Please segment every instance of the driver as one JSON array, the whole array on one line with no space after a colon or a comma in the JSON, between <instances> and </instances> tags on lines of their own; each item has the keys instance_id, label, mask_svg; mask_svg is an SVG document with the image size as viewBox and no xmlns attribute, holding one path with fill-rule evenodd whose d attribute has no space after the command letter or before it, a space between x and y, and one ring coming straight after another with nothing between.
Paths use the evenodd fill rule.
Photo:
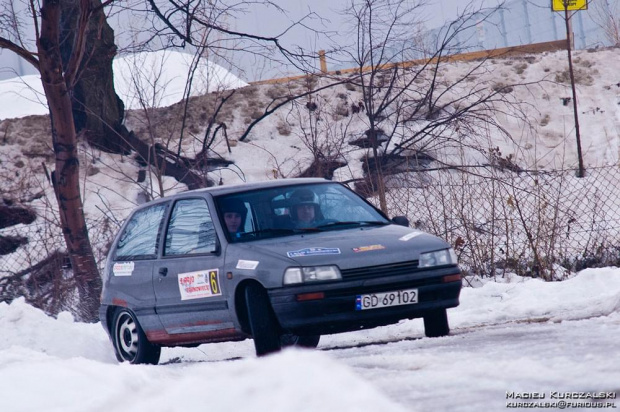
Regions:
<instances>
[{"instance_id":1,"label":"driver","mask_svg":"<svg viewBox=\"0 0 620 412\"><path fill-rule=\"evenodd\" d=\"M245 225L245 221L247 214L247 209L242 201L238 199L227 199L222 202L222 209L224 221L228 232L234 237L238 237L238 235L243 229Z\"/></svg>"},{"instance_id":2,"label":"driver","mask_svg":"<svg viewBox=\"0 0 620 412\"><path fill-rule=\"evenodd\" d=\"M305 228L316 227L318 223L324 220L318 201L317 196L309 189L299 189L290 196L291 204L291 217L296 228Z\"/></svg>"}]
</instances>

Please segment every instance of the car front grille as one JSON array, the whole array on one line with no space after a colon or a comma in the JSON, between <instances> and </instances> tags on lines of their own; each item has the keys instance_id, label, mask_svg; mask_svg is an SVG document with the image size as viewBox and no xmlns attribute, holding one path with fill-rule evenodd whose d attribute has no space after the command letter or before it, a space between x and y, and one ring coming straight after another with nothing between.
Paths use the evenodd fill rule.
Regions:
<instances>
[{"instance_id":1,"label":"car front grille","mask_svg":"<svg viewBox=\"0 0 620 412\"><path fill-rule=\"evenodd\" d=\"M363 279L381 276L395 276L409 274L413 273L418 269L419 261L417 260L410 261L391 264L371 266L359 268L347 269L341 270L342 278L348 280Z\"/></svg>"}]
</instances>

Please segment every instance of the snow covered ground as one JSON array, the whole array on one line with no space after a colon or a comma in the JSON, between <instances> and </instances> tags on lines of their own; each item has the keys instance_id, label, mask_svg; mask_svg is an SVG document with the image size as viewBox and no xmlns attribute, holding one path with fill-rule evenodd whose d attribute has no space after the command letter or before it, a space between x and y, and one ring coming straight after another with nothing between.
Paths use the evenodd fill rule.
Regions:
<instances>
[{"instance_id":1,"label":"snow covered ground","mask_svg":"<svg viewBox=\"0 0 620 412\"><path fill-rule=\"evenodd\" d=\"M418 319L376 329L322 337L318 350L291 349L263 358L255 358L252 341L202 345L196 348L164 348L159 366L118 365L106 335L100 325L75 323L67 312L54 319L18 300L9 305L0 303L0 411L54 411L71 412L123 410L136 412L211 411L303 412L328 411L502 411L509 402L524 402L519 397L535 392L545 396L542 402L592 402L592 399L560 399L567 392L583 392L587 395L611 392L610 397L620 395L620 353L617 348L620 337L620 268L586 269L567 281L547 283L539 280L515 277L484 282L463 289L460 306L449 311L452 330L451 337L424 338L422 321ZM599 406L618 407L620 399L597 399ZM571 410L590 410L584 407Z\"/></svg>"}]
</instances>

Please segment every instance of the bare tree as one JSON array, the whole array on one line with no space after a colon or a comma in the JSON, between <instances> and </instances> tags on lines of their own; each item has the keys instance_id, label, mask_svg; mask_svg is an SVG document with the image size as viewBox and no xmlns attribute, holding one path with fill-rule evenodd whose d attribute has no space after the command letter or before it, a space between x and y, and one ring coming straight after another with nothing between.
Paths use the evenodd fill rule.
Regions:
<instances>
[{"instance_id":1,"label":"bare tree","mask_svg":"<svg viewBox=\"0 0 620 412\"><path fill-rule=\"evenodd\" d=\"M76 30L70 53L63 59L61 44L63 40L61 26L62 11L61 2L48 0L42 0L40 10L36 10L36 4L33 0L29 4L36 40L36 50L27 50L28 46L18 24L2 30L0 46L12 50L31 64L39 71L47 100L50 113L53 146L55 154L55 169L52 175L64 237L76 281L80 299L78 315L83 321L96 321L98 317L99 298L101 290L101 281L88 235L80 189L77 135L71 97L75 89L76 84L81 75L86 51L87 34L91 20L100 9L100 3L87 0L81 0L79 4L76 23ZM4 10L3 18L15 18L14 9Z\"/></svg>"},{"instance_id":2,"label":"bare tree","mask_svg":"<svg viewBox=\"0 0 620 412\"><path fill-rule=\"evenodd\" d=\"M609 41L612 46L620 46L620 3L616 1L604 0L597 0L589 2L592 8L591 16L593 20L603 31L607 40Z\"/></svg>"},{"instance_id":3,"label":"bare tree","mask_svg":"<svg viewBox=\"0 0 620 412\"><path fill-rule=\"evenodd\" d=\"M307 177L314 176L332 179L335 170L348 164L348 154L357 149L348 144L351 126L359 121L360 111L357 102L352 101L346 93L340 92L338 87L334 86L329 90L325 90L322 94L310 95L305 99L292 102L291 110L283 121L292 123L289 129L299 137L311 154L310 164L297 175L301 177ZM327 79L328 83L335 84L332 79Z\"/></svg>"},{"instance_id":4,"label":"bare tree","mask_svg":"<svg viewBox=\"0 0 620 412\"><path fill-rule=\"evenodd\" d=\"M286 19L285 11L269 0L253 0L234 2L227 2L220 0L169 0L165 1L145 0L152 12L149 29L149 43L156 39L156 43L166 46L194 47L200 50L208 49L209 58L227 62L232 67L238 68L240 55L257 55L289 64L302 72L310 72L314 70L313 63L316 57L314 53L309 53L298 47L294 49L284 46L282 40L285 34L295 27L303 27L312 30L307 23L311 20L321 20L318 16L311 12L297 21L293 21L280 33L268 36L233 29L231 22L238 15L249 13L252 6L260 5L271 8Z\"/></svg>"},{"instance_id":5,"label":"bare tree","mask_svg":"<svg viewBox=\"0 0 620 412\"><path fill-rule=\"evenodd\" d=\"M361 88L367 129L365 135L369 149L366 164L370 192L377 195L380 208L387 213L386 180L388 174L413 168L422 158L427 160L431 152L448 152L452 148L468 145L484 154L486 147L476 147L476 137L482 137L491 129L507 134L495 118L499 111L511 116L520 116L519 104L509 95L516 85L488 84L476 80L487 68L488 59L483 56L471 65L468 71L448 81L442 76L449 68L450 56L462 48L457 39L466 35L482 20L488 19L500 6L492 9L475 10L469 5L460 16L434 35L434 49L429 48L430 41L411 41L410 35L412 28L423 23L419 19L425 7L425 1L391 0L362 0L353 2L346 12L351 17L352 31L355 36L355 47L349 57L355 62L358 78L352 82Z\"/></svg>"},{"instance_id":6,"label":"bare tree","mask_svg":"<svg viewBox=\"0 0 620 412\"><path fill-rule=\"evenodd\" d=\"M289 29L296 27L307 28L306 21L318 18L312 12L298 21L293 21L281 33L270 36L259 35L233 29L235 17L245 13L253 6L264 6L273 9L286 18L283 10L269 0L230 2L218 0L203 0L161 1L145 0L133 5L118 5L128 11L147 19L138 25L140 32L134 33L135 43L130 47L134 50L173 49L183 48L194 54L183 96L183 113L179 115L178 129L167 137L141 136L131 133L128 137L130 146L139 153L143 163L152 164L161 176L168 175L193 188L215 184L206 174L212 167L208 166L210 149L216 138L224 138L228 144L228 125L221 119L220 112L233 98L234 92L219 90L202 90L203 93L214 92L218 95L215 106L207 110L208 123L203 138L199 137L188 128L190 101L189 97L195 94L194 77L198 74L197 69L206 60L241 71L239 61L249 56L260 56L284 63L303 71L311 71L315 56L300 49L292 50L282 45L282 38ZM243 141L251 129L282 105L266 108L264 115L252 122L237 140ZM195 147L197 142L201 149L183 153L184 147ZM150 11L147 15L138 8L145 4ZM215 163L216 168L227 162L220 160ZM290 100L299 96L288 96Z\"/></svg>"}]
</instances>

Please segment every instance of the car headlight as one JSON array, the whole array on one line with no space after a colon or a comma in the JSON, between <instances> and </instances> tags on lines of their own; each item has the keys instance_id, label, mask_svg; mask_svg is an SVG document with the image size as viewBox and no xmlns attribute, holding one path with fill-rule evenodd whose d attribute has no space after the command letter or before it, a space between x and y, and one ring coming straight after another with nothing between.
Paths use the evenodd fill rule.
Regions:
<instances>
[{"instance_id":1,"label":"car headlight","mask_svg":"<svg viewBox=\"0 0 620 412\"><path fill-rule=\"evenodd\" d=\"M288 268L285 272L283 282L286 285L317 281L337 280L342 278L339 270L337 266L313 266L311 267L298 267Z\"/></svg>"},{"instance_id":2,"label":"car headlight","mask_svg":"<svg viewBox=\"0 0 620 412\"><path fill-rule=\"evenodd\" d=\"M437 251L425 253L420 254L419 261L419 267L421 268L437 266L448 265L454 265L458 264L458 259L453 249L451 248Z\"/></svg>"}]
</instances>

